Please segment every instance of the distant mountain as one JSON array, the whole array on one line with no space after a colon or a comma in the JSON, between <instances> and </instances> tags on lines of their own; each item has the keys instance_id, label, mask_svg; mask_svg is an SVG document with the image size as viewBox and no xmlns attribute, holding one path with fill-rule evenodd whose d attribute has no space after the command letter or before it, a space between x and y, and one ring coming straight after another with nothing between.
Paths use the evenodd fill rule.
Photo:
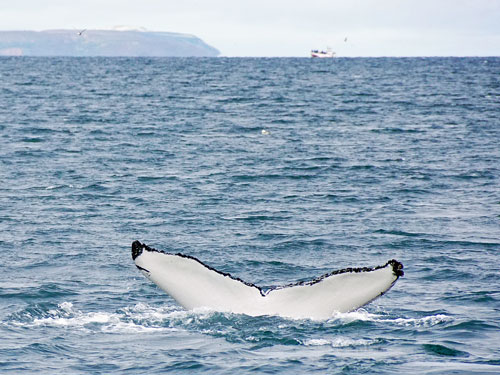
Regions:
<instances>
[{"instance_id":1,"label":"distant mountain","mask_svg":"<svg viewBox=\"0 0 500 375\"><path fill-rule=\"evenodd\" d=\"M168 32L154 32L135 30L84 30L48 30L44 31L0 31L0 56L111 56L204 56L208 57L217 56L221 53L215 48L207 44L197 37L193 35Z\"/></svg>"}]
</instances>

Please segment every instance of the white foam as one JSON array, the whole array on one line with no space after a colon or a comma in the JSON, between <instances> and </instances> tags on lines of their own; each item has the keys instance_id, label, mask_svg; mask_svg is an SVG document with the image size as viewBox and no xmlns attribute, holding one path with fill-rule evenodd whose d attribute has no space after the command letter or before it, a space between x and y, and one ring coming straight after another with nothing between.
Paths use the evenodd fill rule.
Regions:
<instances>
[{"instance_id":1,"label":"white foam","mask_svg":"<svg viewBox=\"0 0 500 375\"><path fill-rule=\"evenodd\" d=\"M453 318L443 314L436 314L438 315L433 315L420 318L399 318L391 320L383 320L386 321L391 321L398 325L402 326L425 327L433 326L442 323L449 322L453 320Z\"/></svg>"},{"instance_id":2,"label":"white foam","mask_svg":"<svg viewBox=\"0 0 500 375\"><path fill-rule=\"evenodd\" d=\"M68 185L62 184L60 185L50 185L45 188L45 190L50 190L59 189L67 187L71 188L75 187L71 184L66 184Z\"/></svg>"},{"instance_id":3,"label":"white foam","mask_svg":"<svg viewBox=\"0 0 500 375\"><path fill-rule=\"evenodd\" d=\"M380 315L375 314L367 312L365 309L360 309L350 312L342 313L338 312L333 314L329 321L339 321L344 324L349 323L356 321L375 321L379 319Z\"/></svg>"},{"instance_id":4,"label":"white foam","mask_svg":"<svg viewBox=\"0 0 500 375\"><path fill-rule=\"evenodd\" d=\"M64 302L59 304L57 309L48 310L48 316L41 318L35 318L31 321L27 322L14 322L16 326L37 327L43 326L56 327L72 327L87 330L91 324L96 326L93 329L97 328L104 332L143 332L173 330L172 328L162 326L162 322L173 317L178 313L182 313L163 308L152 308L146 305L139 304L131 308L126 308L121 312L109 313L111 312L84 312L74 309L72 302Z\"/></svg>"},{"instance_id":5,"label":"white foam","mask_svg":"<svg viewBox=\"0 0 500 375\"><path fill-rule=\"evenodd\" d=\"M337 348L357 346L365 346L373 344L376 340L360 339L354 339L343 337L339 337L332 339L309 339L304 341L303 344L306 346L323 346L328 345Z\"/></svg>"},{"instance_id":6,"label":"white foam","mask_svg":"<svg viewBox=\"0 0 500 375\"><path fill-rule=\"evenodd\" d=\"M421 317L422 318L389 318L383 315L370 313L363 309L359 309L355 311L346 313L336 313L328 320L331 322L339 321L344 324L350 323L356 321L362 321L379 322L393 324L400 326L409 326L418 327L422 326L427 327L452 321L453 318L444 314L439 314Z\"/></svg>"},{"instance_id":7,"label":"white foam","mask_svg":"<svg viewBox=\"0 0 500 375\"><path fill-rule=\"evenodd\" d=\"M217 312L204 308L197 309L193 311L182 310L175 306L152 306L142 303L120 309L114 312L101 311L85 312L76 309L71 302L66 301L61 303L54 309L50 310L42 317L32 316L29 312L22 321L11 321L10 324L22 327L58 327L73 328L88 331L99 330L103 332L139 332L174 331L185 329L194 324L199 332L207 334L223 334L219 327L215 332L212 326L207 327L202 321L211 319ZM442 314L431 315L418 318L405 318L399 317L393 318L386 315L370 313L363 309L352 312L335 314L326 324L347 324L357 321L366 321L395 326L428 327L447 322L453 321L452 317ZM360 339L356 340L342 337L333 339L313 338L301 342L307 346L317 346L328 345L335 347L370 345L373 341ZM288 322L282 322L278 328L283 329L295 324L293 319ZM250 335L247 339L251 342L253 337ZM227 327L231 330L234 327Z\"/></svg>"}]
</instances>

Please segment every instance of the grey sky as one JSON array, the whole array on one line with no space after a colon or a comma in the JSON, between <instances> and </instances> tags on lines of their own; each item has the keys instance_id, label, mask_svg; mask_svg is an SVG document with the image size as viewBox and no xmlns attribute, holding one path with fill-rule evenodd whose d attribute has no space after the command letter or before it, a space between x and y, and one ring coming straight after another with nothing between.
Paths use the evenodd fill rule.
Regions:
<instances>
[{"instance_id":1,"label":"grey sky","mask_svg":"<svg viewBox=\"0 0 500 375\"><path fill-rule=\"evenodd\" d=\"M58 0L0 0L0 27L4 30L40 30L57 28L108 29L118 25L124 25L156 31L169 31L195 34L227 56L307 56L311 48L323 49L330 45L340 56L487 56L500 56L500 0L319 0L289 1L279 0L248 0L234 1L212 0L92 0L80 1Z\"/></svg>"}]
</instances>

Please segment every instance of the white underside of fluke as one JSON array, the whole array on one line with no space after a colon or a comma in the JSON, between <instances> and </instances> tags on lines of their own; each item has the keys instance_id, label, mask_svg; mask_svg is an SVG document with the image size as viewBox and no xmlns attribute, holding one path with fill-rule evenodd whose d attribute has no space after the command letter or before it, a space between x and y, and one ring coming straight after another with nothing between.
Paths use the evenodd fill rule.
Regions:
<instances>
[{"instance_id":1,"label":"white underside of fluke","mask_svg":"<svg viewBox=\"0 0 500 375\"><path fill-rule=\"evenodd\" d=\"M331 273L311 282L276 288L263 292L256 286L210 268L194 258L178 254L169 254L152 249L136 241L133 245L132 251L136 266L150 279L186 309L207 308L215 311L247 314L251 316L272 315L293 318L328 319L336 312L346 312L354 310L368 303L390 289L402 273L402 265L395 261L390 261L384 266L373 269L348 269ZM134 255L134 244L136 248Z\"/></svg>"}]
</instances>

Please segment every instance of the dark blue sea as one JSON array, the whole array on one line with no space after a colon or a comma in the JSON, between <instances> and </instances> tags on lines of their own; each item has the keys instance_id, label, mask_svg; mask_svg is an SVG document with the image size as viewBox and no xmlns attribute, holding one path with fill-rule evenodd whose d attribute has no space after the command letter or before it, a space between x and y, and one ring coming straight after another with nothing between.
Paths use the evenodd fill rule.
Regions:
<instances>
[{"instance_id":1,"label":"dark blue sea","mask_svg":"<svg viewBox=\"0 0 500 375\"><path fill-rule=\"evenodd\" d=\"M344 58L315 60L304 58L20 58L0 58L0 374L19 374L499 374L500 369L500 58ZM308 280L336 269L382 265L394 257L405 265L405 274L388 293L357 311L334 315L327 321L303 320L184 310L136 269L129 250L135 239L161 250L195 256L212 267L263 287Z\"/></svg>"}]
</instances>

